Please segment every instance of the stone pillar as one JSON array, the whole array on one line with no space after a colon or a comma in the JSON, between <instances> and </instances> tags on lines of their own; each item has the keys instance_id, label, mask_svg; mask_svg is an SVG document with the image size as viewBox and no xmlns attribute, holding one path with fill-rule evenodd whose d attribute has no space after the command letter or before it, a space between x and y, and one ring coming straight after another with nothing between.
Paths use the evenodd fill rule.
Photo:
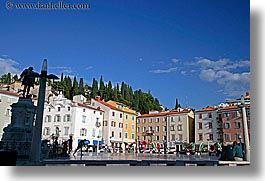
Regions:
<instances>
[{"instance_id":1,"label":"stone pillar","mask_svg":"<svg viewBox=\"0 0 265 181\"><path fill-rule=\"evenodd\" d=\"M33 104L31 99L29 98L24 98L20 97L17 103L12 104L11 107L12 107L11 112L12 110L11 122L8 126L3 129L4 133L2 137L2 141L3 147L6 150L16 150L18 153L18 157L23 158L27 158L29 157L32 140L33 132L33 124L36 110L36 106Z\"/></svg>"}]
</instances>

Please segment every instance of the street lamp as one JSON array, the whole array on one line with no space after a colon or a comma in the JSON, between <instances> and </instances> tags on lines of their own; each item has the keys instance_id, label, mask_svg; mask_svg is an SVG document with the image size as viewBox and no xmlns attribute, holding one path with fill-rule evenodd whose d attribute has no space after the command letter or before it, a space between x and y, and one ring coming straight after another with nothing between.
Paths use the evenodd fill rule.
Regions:
<instances>
[{"instance_id":1,"label":"street lamp","mask_svg":"<svg viewBox=\"0 0 265 181\"><path fill-rule=\"evenodd\" d=\"M246 161L250 161L250 148L249 141L248 128L246 115L246 111L244 99L244 96L241 96L241 100L242 114L243 130L244 141L245 149Z\"/></svg>"},{"instance_id":2,"label":"street lamp","mask_svg":"<svg viewBox=\"0 0 265 181\"><path fill-rule=\"evenodd\" d=\"M38 97L37 107L37 111L34 129L33 133L33 137L31 146L30 159L33 162L39 162L40 160L41 144L42 128L43 120L44 104L45 100L46 84L47 79L59 79L57 76L52 74L48 75L47 74L47 61L48 60L44 59L40 76L39 75L40 79L39 81L40 83Z\"/></svg>"}]
</instances>

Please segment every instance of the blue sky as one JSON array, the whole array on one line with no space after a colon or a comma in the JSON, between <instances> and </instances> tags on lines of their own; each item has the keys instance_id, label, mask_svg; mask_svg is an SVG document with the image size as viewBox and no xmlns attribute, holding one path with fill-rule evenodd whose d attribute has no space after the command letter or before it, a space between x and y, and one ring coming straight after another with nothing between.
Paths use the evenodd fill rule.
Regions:
<instances>
[{"instance_id":1,"label":"blue sky","mask_svg":"<svg viewBox=\"0 0 265 181\"><path fill-rule=\"evenodd\" d=\"M25 67L32 66L39 72L44 58L48 58L48 72L60 75L61 71L66 75L83 77L87 84L91 84L93 78L99 79L102 74L106 82L110 80L114 83L120 83L124 81L135 89L150 90L153 95L159 99L160 103L170 108L174 107L176 97L183 107L188 106L198 109L223 102L227 99L238 98L247 91L250 91L250 12L249 1L243 0L222 0L217 1L209 0L157 0L151 1L135 0L131 1L121 0L110 0L106 1L98 0L81 0L74 3L90 3L90 10L53 10L13 9L9 10L5 8L7 1L0 1L0 74L9 72L20 73ZM13 0L14 3L36 2L38 1ZM68 3L73 1L68 0L63 2ZM60 0L53 0L54 4Z\"/></svg>"}]
</instances>

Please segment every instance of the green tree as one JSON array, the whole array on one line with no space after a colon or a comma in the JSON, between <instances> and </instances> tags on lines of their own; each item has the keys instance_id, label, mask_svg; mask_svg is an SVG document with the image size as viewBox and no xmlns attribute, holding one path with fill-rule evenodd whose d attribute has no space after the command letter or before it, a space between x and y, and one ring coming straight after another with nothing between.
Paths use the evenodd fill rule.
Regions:
<instances>
[{"instance_id":1,"label":"green tree","mask_svg":"<svg viewBox=\"0 0 265 181\"><path fill-rule=\"evenodd\" d=\"M98 83L96 79L94 77L93 79L92 85L91 96L89 97L94 98L98 95Z\"/></svg>"}]
</instances>

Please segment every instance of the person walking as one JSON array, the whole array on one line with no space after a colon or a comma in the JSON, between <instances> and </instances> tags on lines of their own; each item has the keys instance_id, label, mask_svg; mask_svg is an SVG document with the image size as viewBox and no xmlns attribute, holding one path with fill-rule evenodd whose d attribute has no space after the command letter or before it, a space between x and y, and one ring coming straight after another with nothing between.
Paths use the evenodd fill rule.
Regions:
<instances>
[{"instance_id":1,"label":"person walking","mask_svg":"<svg viewBox=\"0 0 265 181\"><path fill-rule=\"evenodd\" d=\"M81 156L82 154L82 148L85 144L86 139L82 140L80 140L77 147L74 152L73 154L74 156L76 152L80 149L81 149Z\"/></svg>"},{"instance_id":2,"label":"person walking","mask_svg":"<svg viewBox=\"0 0 265 181\"><path fill-rule=\"evenodd\" d=\"M157 144L157 148L158 154L160 154L160 150L161 146L159 142Z\"/></svg>"},{"instance_id":3,"label":"person walking","mask_svg":"<svg viewBox=\"0 0 265 181\"><path fill-rule=\"evenodd\" d=\"M237 141L234 141L233 144L233 156L235 161L243 161L243 153L242 148L238 145Z\"/></svg>"}]
</instances>

